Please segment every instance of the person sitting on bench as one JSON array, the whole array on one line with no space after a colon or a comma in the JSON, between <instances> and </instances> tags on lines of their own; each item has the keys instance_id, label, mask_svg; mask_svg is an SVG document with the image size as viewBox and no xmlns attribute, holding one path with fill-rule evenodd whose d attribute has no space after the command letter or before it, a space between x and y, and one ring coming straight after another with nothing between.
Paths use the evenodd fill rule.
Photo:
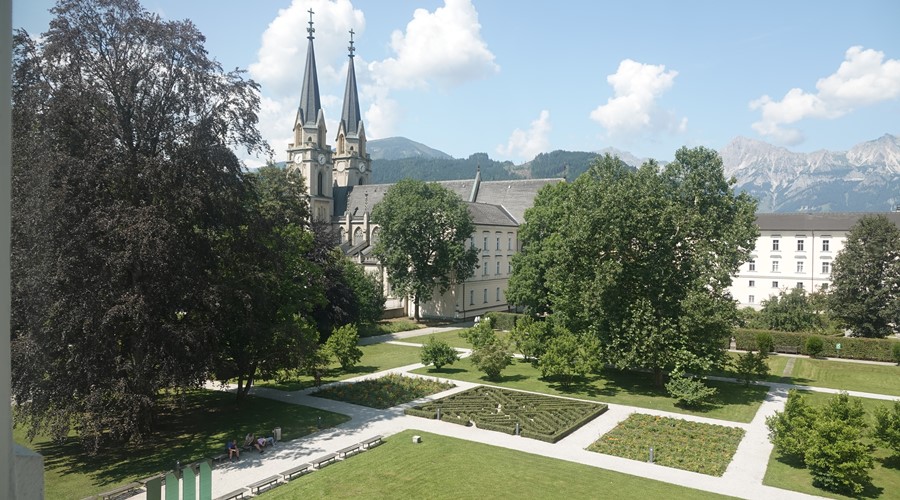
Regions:
<instances>
[{"instance_id":1,"label":"person sitting on bench","mask_svg":"<svg viewBox=\"0 0 900 500\"><path fill-rule=\"evenodd\" d=\"M235 456L239 458L240 451L237 445L235 440L229 440L227 444L227 448L229 459L230 460Z\"/></svg>"},{"instance_id":2,"label":"person sitting on bench","mask_svg":"<svg viewBox=\"0 0 900 500\"><path fill-rule=\"evenodd\" d=\"M255 439L254 445L261 454L264 447L274 445L274 437L260 437Z\"/></svg>"}]
</instances>

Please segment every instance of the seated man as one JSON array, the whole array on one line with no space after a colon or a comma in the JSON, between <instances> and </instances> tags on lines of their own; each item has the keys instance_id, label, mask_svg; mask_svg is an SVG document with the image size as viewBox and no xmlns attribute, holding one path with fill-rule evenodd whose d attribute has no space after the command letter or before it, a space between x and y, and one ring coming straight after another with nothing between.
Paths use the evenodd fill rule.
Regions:
<instances>
[{"instance_id":1,"label":"seated man","mask_svg":"<svg viewBox=\"0 0 900 500\"><path fill-rule=\"evenodd\" d=\"M274 445L274 438L272 437L264 438L266 437L260 437L255 440L254 445L261 454L264 447L270 445Z\"/></svg>"},{"instance_id":2,"label":"seated man","mask_svg":"<svg viewBox=\"0 0 900 500\"><path fill-rule=\"evenodd\" d=\"M237 445L235 440L229 440L227 444L227 449L230 461L235 455L238 459L240 451Z\"/></svg>"}]
</instances>

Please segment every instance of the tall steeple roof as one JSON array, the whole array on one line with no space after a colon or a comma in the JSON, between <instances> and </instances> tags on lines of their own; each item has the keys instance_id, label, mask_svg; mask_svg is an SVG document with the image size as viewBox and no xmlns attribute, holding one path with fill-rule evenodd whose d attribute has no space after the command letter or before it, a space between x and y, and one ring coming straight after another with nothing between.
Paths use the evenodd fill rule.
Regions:
<instances>
[{"instance_id":1,"label":"tall steeple roof","mask_svg":"<svg viewBox=\"0 0 900 500\"><path fill-rule=\"evenodd\" d=\"M314 12L310 8L309 12L310 16L309 26L307 29L309 42L308 43L307 56L300 102L296 122L302 126L307 125L315 126L317 121L318 114L321 109L321 104L319 91L313 42L315 30L313 26L312 16Z\"/></svg>"},{"instance_id":2,"label":"tall steeple roof","mask_svg":"<svg viewBox=\"0 0 900 500\"><path fill-rule=\"evenodd\" d=\"M347 79L343 104L343 109L341 119L345 132L348 136L354 136L359 134L360 112L354 62L354 53L355 49L353 39L354 30L350 29L349 61Z\"/></svg>"}]
</instances>

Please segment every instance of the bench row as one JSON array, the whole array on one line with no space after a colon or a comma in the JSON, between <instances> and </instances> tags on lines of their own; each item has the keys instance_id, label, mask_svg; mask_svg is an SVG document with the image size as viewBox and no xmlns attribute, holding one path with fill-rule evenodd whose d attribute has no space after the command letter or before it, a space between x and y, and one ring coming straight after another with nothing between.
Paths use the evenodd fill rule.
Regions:
<instances>
[{"instance_id":1,"label":"bench row","mask_svg":"<svg viewBox=\"0 0 900 500\"><path fill-rule=\"evenodd\" d=\"M334 453L329 453L307 463L304 463L251 484L246 487L231 492L216 498L216 500L230 500L242 498L248 493L255 495L284 483L288 482L295 478L322 468L341 459L347 458L352 455L372 448L382 442L382 436L378 435L351 446L346 447Z\"/></svg>"}]
</instances>

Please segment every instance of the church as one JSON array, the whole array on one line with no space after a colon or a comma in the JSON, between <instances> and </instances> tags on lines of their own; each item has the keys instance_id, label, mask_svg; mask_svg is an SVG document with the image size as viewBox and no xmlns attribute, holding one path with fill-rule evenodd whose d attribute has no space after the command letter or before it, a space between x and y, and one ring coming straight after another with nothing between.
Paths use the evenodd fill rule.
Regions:
<instances>
[{"instance_id":1,"label":"church","mask_svg":"<svg viewBox=\"0 0 900 500\"><path fill-rule=\"evenodd\" d=\"M324 114L321 106L314 49L314 28L310 11L307 53L300 102L293 125L293 142L288 144L287 168L299 170L308 184L308 199L311 216L318 221L328 222L340 237L340 249L350 258L382 279L387 297L385 316L413 316L414 303L407 297L394 297L386 278L386 272L372 252L380 229L370 221L372 210L392 185L370 183L372 160L366 149L365 129L360 110L354 63L354 41L350 30L349 61L341 117L333 144L329 145ZM430 301L419 303L422 318L467 319L492 311L510 310L505 295L512 269L511 258L521 248L517 229L524 221L524 211L531 206L540 188L564 179L537 179L494 181L482 181L479 170L471 180L442 181L438 183L458 194L467 205L476 228L468 243L482 251L473 276L464 282L457 283L442 295L437 289Z\"/></svg>"}]
</instances>

